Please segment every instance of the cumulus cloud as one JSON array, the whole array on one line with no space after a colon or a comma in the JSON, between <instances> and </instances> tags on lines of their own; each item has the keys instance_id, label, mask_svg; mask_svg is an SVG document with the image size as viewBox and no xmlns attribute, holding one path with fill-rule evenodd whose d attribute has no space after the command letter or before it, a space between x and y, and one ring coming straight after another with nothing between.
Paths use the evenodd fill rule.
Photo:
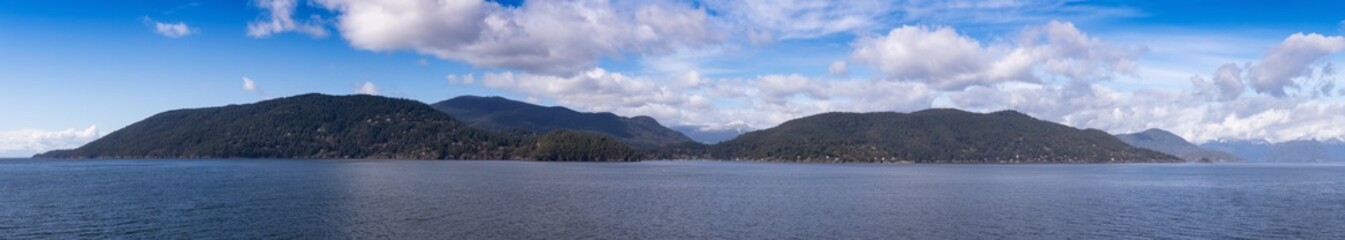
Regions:
<instances>
[{"instance_id":1,"label":"cumulus cloud","mask_svg":"<svg viewBox=\"0 0 1345 240\"><path fill-rule=\"evenodd\" d=\"M303 5L296 0L254 0L264 14L249 24L249 36L261 38L284 32L300 32L319 37L327 35L324 25L332 23L353 48L378 52L409 51L467 63L477 67L502 69L554 75L573 75L595 67L601 58L647 57L711 47L732 46L723 44L741 39L759 44L781 39L804 39L846 33L864 36L895 23L925 22L924 18L940 18L939 22L969 22L997 24L1047 12L1087 12L1083 16L1101 16L1106 7L1073 7L1060 0L966 2L962 1L907 1L899 2L875 0L840 1L803 0L771 1L756 0L691 2L671 0L641 1L630 2L601 0L526 1L516 6L507 6L494 1L474 0L447 1L427 0L311 0L311 6L325 15L314 15L305 21L297 20L296 7Z\"/></svg>"},{"instance_id":2,"label":"cumulus cloud","mask_svg":"<svg viewBox=\"0 0 1345 240\"><path fill-rule=\"evenodd\" d=\"M255 82L251 79L247 77L242 77L242 82L243 80L242 86L243 90L255 92L260 90L257 86Z\"/></svg>"},{"instance_id":3,"label":"cumulus cloud","mask_svg":"<svg viewBox=\"0 0 1345 240\"><path fill-rule=\"evenodd\" d=\"M1288 96L1286 88L1298 88L1301 86L1294 80L1310 74L1313 66L1330 54L1338 52L1345 48L1345 37L1337 36L1325 36L1314 33L1310 34L1296 33L1288 37L1278 45L1272 48L1261 61L1247 70L1247 80L1256 92L1277 97L1284 97Z\"/></svg>"},{"instance_id":4,"label":"cumulus cloud","mask_svg":"<svg viewBox=\"0 0 1345 240\"><path fill-rule=\"evenodd\" d=\"M978 40L947 26L930 25L882 26L933 17L936 23L963 22L964 11L1002 12L1006 15L971 14L987 18L964 21L1017 21L1030 17L1015 11L1072 8L1063 1L817 1L714 1L697 4L669 1L612 2L600 0L528 1L516 7L487 1L375 0L314 0L312 6L331 12L331 22L315 17L305 22L294 21L295 1L274 0L257 2L270 13L249 27L253 37L310 29L326 34L321 25L330 22L353 48L377 52L408 51L471 64L486 73L446 76L450 83L483 86L519 94L536 103L567 106L585 111L607 111L629 116L648 115L673 125L766 128L791 119L829 111L915 111L938 104L981 111L1015 109L1046 120L1116 132L1136 131L1154 127L1169 129L1196 142L1221 138L1262 138L1281 140L1345 136L1345 128L1336 126L1345 105L1314 100L1335 92L1334 65L1321 60L1345 47L1344 39L1313 34L1294 34L1268 52L1260 62L1248 64L1224 64L1207 77L1192 76L1193 91L1143 89L1120 91L1104 85L1113 78L1138 75L1137 59L1148 49L1111 44L1082 31L1072 23L1051 21L987 40ZM849 32L857 36L849 59L832 62L828 67L829 78L785 73L732 78L710 77L721 72L685 63L685 56L712 58L739 38L759 44L781 39L814 38ZM601 58L643 57L646 71L664 74L643 76L611 72L597 66ZM833 79L847 75L851 63L881 71L882 77L862 79ZM369 81L356 88L362 94L377 94L377 88ZM1310 98L1288 94L1285 89L1308 90ZM1261 94L1244 94L1249 87Z\"/></svg>"},{"instance_id":5,"label":"cumulus cloud","mask_svg":"<svg viewBox=\"0 0 1345 240\"><path fill-rule=\"evenodd\" d=\"M265 17L260 18L248 23L247 30L247 35L254 38L266 38L276 34L288 32L299 32L314 37L324 37L328 34L327 30L323 27L321 18L315 15L304 21L296 20L293 16L296 10L298 4L297 0L255 0L254 4L265 12Z\"/></svg>"},{"instance_id":6,"label":"cumulus cloud","mask_svg":"<svg viewBox=\"0 0 1345 240\"><path fill-rule=\"evenodd\" d=\"M337 27L354 48L375 51L409 50L446 59L460 60L479 67L504 68L556 75L575 74L594 67L600 57L618 57L624 54L661 54L718 43L724 37L713 28L706 10L680 4L647 1L639 5L619 4L598 0L562 1L528 1L519 7L506 7L498 3L476 0L456 1L316 0L319 5L336 13Z\"/></svg>"},{"instance_id":7,"label":"cumulus cloud","mask_svg":"<svg viewBox=\"0 0 1345 240\"><path fill-rule=\"evenodd\" d=\"M1014 66L995 67L993 56L997 54L994 50L985 48L977 41L959 34L949 27L902 26L891 31L884 37L858 39L852 57L859 62L869 64L900 80L924 81L941 89L954 90L973 85L982 85L1011 80L1035 81L1026 67ZM993 67L1004 71L990 71Z\"/></svg>"},{"instance_id":8,"label":"cumulus cloud","mask_svg":"<svg viewBox=\"0 0 1345 240\"><path fill-rule=\"evenodd\" d=\"M1243 83L1242 74L1245 68L1240 68L1234 64L1224 64L1218 68L1213 76L1213 81L1219 91L1219 101L1225 101L1232 100L1237 98L1244 92L1246 87Z\"/></svg>"},{"instance_id":9,"label":"cumulus cloud","mask_svg":"<svg viewBox=\"0 0 1345 240\"><path fill-rule=\"evenodd\" d=\"M1199 76L1192 76L1192 82L1197 90L1196 94L1211 100L1224 101L1228 101L1236 99L1242 95L1246 88L1243 82L1243 75L1244 69L1235 64L1229 63L1220 66L1214 73L1212 81L1208 82Z\"/></svg>"},{"instance_id":10,"label":"cumulus cloud","mask_svg":"<svg viewBox=\"0 0 1345 240\"><path fill-rule=\"evenodd\" d=\"M1134 75L1138 73L1137 59L1149 49L1142 47L1131 47L1112 45L1090 36L1075 27L1073 23L1052 21L1044 25L1025 29L1019 36L1017 43L1020 47L1014 51L1026 51L1039 70L1074 81L1095 81L1108 80L1117 75Z\"/></svg>"},{"instance_id":11,"label":"cumulus cloud","mask_svg":"<svg viewBox=\"0 0 1345 240\"><path fill-rule=\"evenodd\" d=\"M1333 91L1335 90L1335 66L1332 62L1327 62L1323 64L1318 72L1315 90L1318 90L1312 94L1314 97L1321 96L1331 96Z\"/></svg>"},{"instance_id":12,"label":"cumulus cloud","mask_svg":"<svg viewBox=\"0 0 1345 240\"><path fill-rule=\"evenodd\" d=\"M161 35L172 38L178 38L187 36L193 34L195 31L183 22L169 23L155 22L155 31Z\"/></svg>"},{"instance_id":13,"label":"cumulus cloud","mask_svg":"<svg viewBox=\"0 0 1345 240\"><path fill-rule=\"evenodd\" d=\"M1223 64L1216 70L1211 83L1198 76L1192 77L1192 82L1197 90L1195 95L1212 96L1221 102L1236 99L1250 86L1256 93L1279 98L1307 97L1314 98L1332 96L1336 89L1336 72L1334 63L1325 60L1329 55L1345 50L1345 37L1337 36L1325 36L1314 33L1310 34L1296 33L1289 36L1268 50L1260 61L1253 63L1249 62L1240 67L1232 63Z\"/></svg>"},{"instance_id":14,"label":"cumulus cloud","mask_svg":"<svg viewBox=\"0 0 1345 240\"><path fill-rule=\"evenodd\" d=\"M197 33L197 29L191 27L185 23L180 21L175 23L156 21L146 16L141 18L144 23L153 27L156 33L169 38L179 38L188 36Z\"/></svg>"},{"instance_id":15,"label":"cumulus cloud","mask_svg":"<svg viewBox=\"0 0 1345 240\"><path fill-rule=\"evenodd\" d=\"M1339 139L1345 135L1345 125L1337 124L1345 118L1338 113L1345 110L1345 104L1304 98L1280 98L1263 95L1243 96L1213 104L1208 96L1161 89L1143 89L1130 92L1122 92L1106 86L1092 84L1082 95L1061 85L1021 84L1003 84L995 86L973 86L964 91L947 93L950 100L956 107L978 111L993 111L1003 109L1014 109L1042 119L1082 128L1096 128L1115 133L1135 132L1150 128L1164 128L1197 143L1220 139L1255 139L1276 142L1306 139Z\"/></svg>"},{"instance_id":16,"label":"cumulus cloud","mask_svg":"<svg viewBox=\"0 0 1345 240\"><path fill-rule=\"evenodd\" d=\"M263 89L252 79L245 76L241 78L242 80L242 90L254 93L260 96L265 96L267 95L264 89Z\"/></svg>"},{"instance_id":17,"label":"cumulus cloud","mask_svg":"<svg viewBox=\"0 0 1345 240\"><path fill-rule=\"evenodd\" d=\"M1138 70L1135 60L1147 50L1140 48L1126 48L1109 45L1078 30L1073 24L1053 21L1045 25L1027 28L1020 32L1015 42L983 44L979 41L960 34L950 27L902 26L892 30L885 36L862 38L856 41L852 56L856 61L874 66L898 80L925 82L941 90L960 90L972 86L984 86L1007 82L1039 82L1042 78L1037 72L1065 79L1077 84L1108 80L1118 74L1134 75Z\"/></svg>"},{"instance_id":18,"label":"cumulus cloud","mask_svg":"<svg viewBox=\"0 0 1345 240\"><path fill-rule=\"evenodd\" d=\"M0 132L0 156L30 156L34 154L50 150L61 149L74 148L94 140L99 137L97 126L91 126L82 130L73 128L59 131L52 131L32 129L26 129Z\"/></svg>"},{"instance_id":19,"label":"cumulus cloud","mask_svg":"<svg viewBox=\"0 0 1345 240\"><path fill-rule=\"evenodd\" d=\"M575 76L567 77L507 72L446 76L451 83L483 86L521 94L534 103L567 106L583 111L606 111L628 116L643 115L655 117L666 124L700 126L713 129L734 127L767 128L792 119L832 111L864 112L887 111L909 112L934 107L936 99L946 98L948 106L984 112L1012 109L1046 120L1082 128L1096 128L1115 133L1132 132L1152 128L1164 128L1198 143L1218 139L1264 139L1277 142L1300 139L1334 139L1345 135L1345 125L1335 124L1345 120L1345 105L1306 98L1281 98L1259 95L1230 98L1217 103L1219 96L1207 96L1172 90L1148 89L1124 92L1096 83L1086 83L1077 86L1066 83L1035 83L1009 82L986 86L978 85L955 91L941 91L923 82L873 79L833 80L817 79L795 74L775 74L744 78L707 78L694 73L667 79L627 75L596 68ZM1215 84L1210 83L1213 93L1224 94ZM1234 72L1230 66L1224 72Z\"/></svg>"},{"instance_id":20,"label":"cumulus cloud","mask_svg":"<svg viewBox=\"0 0 1345 240\"><path fill-rule=\"evenodd\" d=\"M370 95L379 95L379 92L375 84L366 81L366 82L358 86L355 92L359 94Z\"/></svg>"},{"instance_id":21,"label":"cumulus cloud","mask_svg":"<svg viewBox=\"0 0 1345 240\"><path fill-rule=\"evenodd\" d=\"M845 62L838 60L829 65L828 72L833 76L838 76L843 77L848 75L848 68Z\"/></svg>"}]
</instances>

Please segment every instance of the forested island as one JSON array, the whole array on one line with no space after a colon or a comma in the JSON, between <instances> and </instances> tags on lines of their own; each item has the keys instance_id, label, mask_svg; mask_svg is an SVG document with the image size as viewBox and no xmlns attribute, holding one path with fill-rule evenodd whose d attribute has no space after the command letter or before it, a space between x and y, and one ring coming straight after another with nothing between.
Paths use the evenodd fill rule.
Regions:
<instances>
[{"instance_id":1,"label":"forested island","mask_svg":"<svg viewBox=\"0 0 1345 240\"><path fill-rule=\"evenodd\" d=\"M880 112L874 113L826 113L789 121L769 129L748 133L734 139L710 147L711 155L716 158L761 161L830 162L903 162L926 163L1107 163L1130 162L1177 162L1181 159L1163 153L1132 147L1102 131L1093 129L1081 130L1055 123L1039 120L1014 111L1002 111L988 114L972 113L954 109L930 109L911 113Z\"/></svg>"},{"instance_id":2,"label":"forested island","mask_svg":"<svg viewBox=\"0 0 1345 240\"><path fill-rule=\"evenodd\" d=\"M418 101L366 95L337 96L306 94L243 105L169 111L158 114L114 132L79 148L38 154L34 158L293 158L316 159L465 159L630 161L642 159L638 153L606 136L582 132L564 132L540 135L506 134L473 127Z\"/></svg>"},{"instance_id":3,"label":"forested island","mask_svg":"<svg viewBox=\"0 0 1345 240\"><path fill-rule=\"evenodd\" d=\"M412 100L365 95L338 96L307 94L247 104L164 112L135 123L78 148L37 154L34 158L212 158L427 159L574 161L630 161L664 159L701 159L802 162L1003 163L1082 163L1181 162L1181 158L1150 150L1133 147L1104 132L1091 129L1083 130L1037 119L1011 110L985 114L949 109L934 109L910 113L825 113L789 121L773 128L752 132L715 145L699 144L645 116L625 118L609 113L583 113L560 107L544 107L496 97L460 97L431 105Z\"/></svg>"}]
</instances>

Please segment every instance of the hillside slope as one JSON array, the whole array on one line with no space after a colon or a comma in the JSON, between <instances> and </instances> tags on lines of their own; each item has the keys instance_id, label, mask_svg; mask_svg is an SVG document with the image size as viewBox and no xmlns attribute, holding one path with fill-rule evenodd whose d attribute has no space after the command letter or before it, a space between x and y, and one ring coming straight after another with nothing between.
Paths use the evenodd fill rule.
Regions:
<instances>
[{"instance_id":1,"label":"hillside slope","mask_svg":"<svg viewBox=\"0 0 1345 240\"><path fill-rule=\"evenodd\" d=\"M988 114L980 114L951 109L931 109L907 114L890 112L868 113L826 113L788 121L773 128L749 133L711 147L710 154L717 158L768 161L803 162L905 162L928 163L1109 163L1132 162L1181 162L1179 158L1149 150L1134 148L1099 130L1081 130L1050 122L1038 120L1014 111L1004 111Z\"/></svg>"},{"instance_id":2,"label":"hillside slope","mask_svg":"<svg viewBox=\"0 0 1345 240\"><path fill-rule=\"evenodd\" d=\"M1245 160L1234 155L1226 152L1205 149L1189 142L1179 136L1161 129L1150 129L1145 131L1133 133L1116 135L1118 139L1132 146L1156 151L1172 155L1183 159L1188 162L1241 162Z\"/></svg>"},{"instance_id":3,"label":"hillside slope","mask_svg":"<svg viewBox=\"0 0 1345 240\"><path fill-rule=\"evenodd\" d=\"M363 95L337 96L306 94L242 105L167 111L130 125L76 149L53 151L35 157L88 158L386 158L409 159L509 159L522 140L470 127L417 101Z\"/></svg>"},{"instance_id":4,"label":"hillside slope","mask_svg":"<svg viewBox=\"0 0 1345 240\"><path fill-rule=\"evenodd\" d=\"M476 127L503 132L523 132L539 134L556 130L569 130L598 133L610 136L638 149L650 149L680 143L694 141L681 133L665 127L652 118L643 116L631 117L623 117L610 113L584 113L561 107L545 107L498 97L462 96L432 104L434 108Z\"/></svg>"}]
</instances>

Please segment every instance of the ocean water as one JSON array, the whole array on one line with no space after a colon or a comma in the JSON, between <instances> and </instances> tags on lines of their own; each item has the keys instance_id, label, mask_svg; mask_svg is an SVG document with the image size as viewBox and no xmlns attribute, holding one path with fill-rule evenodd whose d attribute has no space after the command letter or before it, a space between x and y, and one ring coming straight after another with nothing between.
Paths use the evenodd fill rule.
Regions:
<instances>
[{"instance_id":1,"label":"ocean water","mask_svg":"<svg viewBox=\"0 0 1345 240\"><path fill-rule=\"evenodd\" d=\"M796 164L695 161L658 161L634 163L562 163L487 161L316 160L0 160L0 239L143 238L241 238L554 239L907 239L1182 238L1345 239L1345 165L1197 164L1027 165Z\"/></svg>"}]
</instances>

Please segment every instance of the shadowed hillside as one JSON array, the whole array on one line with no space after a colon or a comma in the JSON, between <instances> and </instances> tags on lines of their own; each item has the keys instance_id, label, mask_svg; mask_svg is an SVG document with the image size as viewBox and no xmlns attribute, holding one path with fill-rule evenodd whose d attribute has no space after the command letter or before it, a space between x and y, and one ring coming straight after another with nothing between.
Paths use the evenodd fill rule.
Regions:
<instances>
[{"instance_id":1,"label":"shadowed hillside","mask_svg":"<svg viewBox=\"0 0 1345 240\"><path fill-rule=\"evenodd\" d=\"M243 105L167 111L133 124L77 149L52 151L34 156L38 158L325 158L420 159L526 159L549 160L622 161L639 160L634 151L605 136L581 133L554 133L535 138L502 134L471 127L420 102L409 100L364 95L336 96L308 94Z\"/></svg>"},{"instance_id":2,"label":"shadowed hillside","mask_svg":"<svg viewBox=\"0 0 1345 240\"><path fill-rule=\"evenodd\" d=\"M1107 163L1130 162L1180 162L1179 158L1156 152L1132 147L1099 130L1081 130L1050 122L1038 120L1014 111L1003 111L990 114L980 114L951 109L931 109L908 114L890 112L868 113L826 113L789 121L773 128L745 134L735 139L713 146L710 151L714 157L747 160L802 162L906 162L929 163Z\"/></svg>"},{"instance_id":3,"label":"shadowed hillside","mask_svg":"<svg viewBox=\"0 0 1345 240\"><path fill-rule=\"evenodd\" d=\"M434 108L476 127L504 132L518 132L538 134L560 129L590 132L608 135L638 149L651 149L692 140L681 133L663 126L652 118L644 116L628 118L609 113L586 113L574 111L563 107L545 107L498 97L462 96L432 104Z\"/></svg>"}]
</instances>

